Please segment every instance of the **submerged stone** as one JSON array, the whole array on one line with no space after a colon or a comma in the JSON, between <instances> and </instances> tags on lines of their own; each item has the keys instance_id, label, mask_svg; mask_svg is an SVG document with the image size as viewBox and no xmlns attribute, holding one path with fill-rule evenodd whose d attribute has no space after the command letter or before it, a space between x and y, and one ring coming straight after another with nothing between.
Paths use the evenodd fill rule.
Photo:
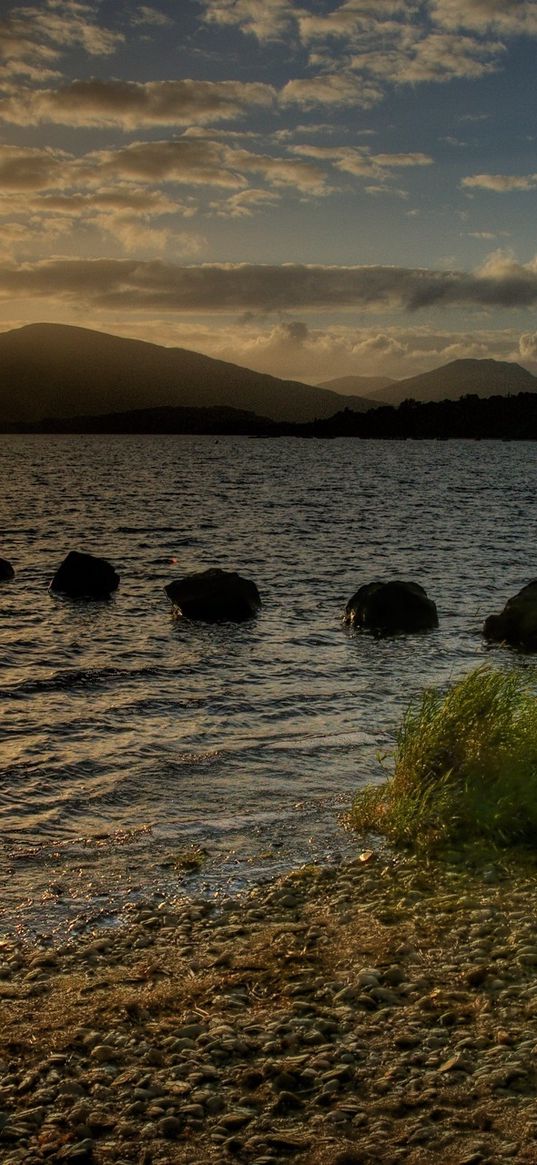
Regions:
<instances>
[{"instance_id":1,"label":"submerged stone","mask_svg":"<svg viewBox=\"0 0 537 1165\"><path fill-rule=\"evenodd\" d=\"M14 568L9 561L3 558L0 558L0 582L8 581L14 578L15 574Z\"/></svg>"},{"instance_id":2,"label":"submerged stone","mask_svg":"<svg viewBox=\"0 0 537 1165\"><path fill-rule=\"evenodd\" d=\"M377 581L364 585L352 596L347 605L344 617L345 622L381 635L430 630L438 626L438 617L436 605L429 599L425 590L418 583L394 580L385 583Z\"/></svg>"},{"instance_id":3,"label":"submerged stone","mask_svg":"<svg viewBox=\"0 0 537 1165\"><path fill-rule=\"evenodd\" d=\"M254 582L244 578L235 572L227 572L217 568L212 568L205 571L188 575L167 585L165 589L170 600L181 614L190 619L211 622L230 621L241 622L254 616L261 607L261 601L258 590Z\"/></svg>"},{"instance_id":4,"label":"submerged stone","mask_svg":"<svg viewBox=\"0 0 537 1165\"><path fill-rule=\"evenodd\" d=\"M107 598L119 585L119 576L111 565L104 559L89 554L71 551L64 560L50 583L50 589L67 595L73 598Z\"/></svg>"},{"instance_id":5,"label":"submerged stone","mask_svg":"<svg viewBox=\"0 0 537 1165\"><path fill-rule=\"evenodd\" d=\"M507 644L533 652L537 651L537 580L533 580L507 601L501 613L497 615L491 615L486 619L483 630L484 636L490 641Z\"/></svg>"}]
</instances>

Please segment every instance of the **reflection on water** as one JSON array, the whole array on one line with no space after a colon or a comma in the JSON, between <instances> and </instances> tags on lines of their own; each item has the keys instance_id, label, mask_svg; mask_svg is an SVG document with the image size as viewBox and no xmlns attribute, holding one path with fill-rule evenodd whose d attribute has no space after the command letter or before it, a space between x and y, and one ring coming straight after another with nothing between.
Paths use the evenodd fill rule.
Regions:
<instances>
[{"instance_id":1,"label":"reflection on water","mask_svg":"<svg viewBox=\"0 0 537 1165\"><path fill-rule=\"evenodd\" d=\"M425 684L445 682L490 656L479 635L483 618L537 573L529 521L537 474L535 445L529 443L304 441L198 437L79 437L0 437L0 486L3 508L2 554L14 562L18 577L0 589L0 819L6 907L16 912L22 902L50 892L63 919L76 911L76 879L85 884L85 900L95 901L172 883L167 852L193 843L207 846L206 879L247 879L351 844L337 821L358 783L383 777L377 754L390 748L403 707ZM340 623L345 603L359 585L374 578L403 577L421 582L438 605L440 629L432 634L377 641L351 632ZM204 626L173 619L163 587L175 576L209 566L237 569L256 580L264 605L257 620L238 626ZM76 604L48 592L47 584L68 549L81 549L107 556L121 574L121 587L110 602ZM496 649L490 655L507 666L526 666L525 661ZM27 847L36 847L33 859L18 856Z\"/></svg>"}]
</instances>

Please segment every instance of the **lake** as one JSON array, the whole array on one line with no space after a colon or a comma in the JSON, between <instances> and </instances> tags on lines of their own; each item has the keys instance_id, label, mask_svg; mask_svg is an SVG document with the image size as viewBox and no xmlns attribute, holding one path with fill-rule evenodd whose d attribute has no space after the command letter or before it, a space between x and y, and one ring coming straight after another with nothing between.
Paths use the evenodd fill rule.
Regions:
<instances>
[{"instance_id":1,"label":"lake","mask_svg":"<svg viewBox=\"0 0 537 1165\"><path fill-rule=\"evenodd\" d=\"M0 867L3 883L0 931L37 934L65 933L96 923L113 926L143 897L161 898L186 892L228 893L304 861L329 861L356 849L357 842L344 826L344 815L358 786L383 778L402 712L425 685L446 683L486 660L508 667L528 667L528 661L512 652L487 648L481 637L482 620L537 574L533 505L537 490L537 446L533 443L332 441L164 436L0 436L1 555L14 562L16 579L0 588ZM440 626L434 633L380 640L344 629L341 617L348 598L364 581L393 577L418 580L438 606ZM211 626L174 618L163 587L175 577L211 566L237 570L257 583L264 604L258 618L246 624ZM108 557L121 575L121 586L109 603L73 602L47 591L52 575L70 548ZM184 876L192 849L202 858L198 873Z\"/></svg>"}]
</instances>

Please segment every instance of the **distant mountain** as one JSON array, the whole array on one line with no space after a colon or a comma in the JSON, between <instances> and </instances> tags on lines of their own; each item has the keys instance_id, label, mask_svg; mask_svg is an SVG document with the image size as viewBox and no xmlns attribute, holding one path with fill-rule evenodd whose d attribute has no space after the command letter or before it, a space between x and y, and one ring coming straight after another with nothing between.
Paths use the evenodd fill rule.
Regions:
<instances>
[{"instance_id":1,"label":"distant mountain","mask_svg":"<svg viewBox=\"0 0 537 1165\"><path fill-rule=\"evenodd\" d=\"M395 382L374 394L377 406L381 403L396 405L409 398L420 402L448 400L456 400L465 395L470 394L483 398L494 396L504 396L537 391L537 378L515 362L504 362L491 359L459 359L428 372Z\"/></svg>"},{"instance_id":2,"label":"distant mountain","mask_svg":"<svg viewBox=\"0 0 537 1165\"><path fill-rule=\"evenodd\" d=\"M384 405L364 412L345 409L330 417L299 423L268 420L250 412L226 407L202 408L166 407L61 419L51 418L38 422L0 423L0 432L127 434L186 434L239 435L253 437L337 438L359 438L389 440L420 439L537 440L537 391L512 395L499 395L483 398L471 393L456 400L420 402L408 400L397 406Z\"/></svg>"},{"instance_id":3,"label":"distant mountain","mask_svg":"<svg viewBox=\"0 0 537 1165\"><path fill-rule=\"evenodd\" d=\"M277 420L303 421L331 415L356 402L329 390L292 381L286 381L180 348L169 348L77 327L52 324L35 324L0 334L0 421L36 421L46 417L63 417L100 414L166 406L199 407L227 406L248 411Z\"/></svg>"},{"instance_id":4,"label":"distant mountain","mask_svg":"<svg viewBox=\"0 0 537 1165\"><path fill-rule=\"evenodd\" d=\"M398 383L393 378L382 376L369 376L351 375L320 382L319 387L356 398L352 407L356 411L364 411L369 408L378 406L377 393L387 387ZM374 399L368 399L370 393L374 395Z\"/></svg>"}]
</instances>

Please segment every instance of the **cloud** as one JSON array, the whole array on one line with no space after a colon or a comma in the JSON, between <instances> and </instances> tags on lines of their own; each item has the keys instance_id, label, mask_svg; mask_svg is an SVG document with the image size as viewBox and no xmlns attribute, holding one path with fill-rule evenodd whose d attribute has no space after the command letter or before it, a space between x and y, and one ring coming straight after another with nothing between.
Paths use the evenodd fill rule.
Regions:
<instances>
[{"instance_id":1,"label":"cloud","mask_svg":"<svg viewBox=\"0 0 537 1165\"><path fill-rule=\"evenodd\" d=\"M170 182L188 185L210 185L238 189L248 187L248 174L260 175L271 185L293 187L304 194L322 194L327 192L324 173L319 166L306 162L254 152L202 137L184 137L178 140L134 143L114 151L103 150L86 155L78 168L89 176L93 173L101 181L103 175L123 180L132 179L155 183Z\"/></svg>"},{"instance_id":2,"label":"cloud","mask_svg":"<svg viewBox=\"0 0 537 1165\"><path fill-rule=\"evenodd\" d=\"M0 190L63 190L70 189L89 194L96 188L116 183L134 183L146 185L154 189L163 184L221 187L240 191L248 187L251 174L259 177L272 187L280 188L287 187L308 195L323 195L329 191L324 170L314 161L299 158L260 153L201 136L184 136L179 139L135 142L117 149L92 151L78 158L64 152L44 148L0 145Z\"/></svg>"},{"instance_id":3,"label":"cloud","mask_svg":"<svg viewBox=\"0 0 537 1165\"><path fill-rule=\"evenodd\" d=\"M62 185L65 179L66 164L70 155L49 149L0 145L0 191L25 191L46 189Z\"/></svg>"},{"instance_id":4,"label":"cloud","mask_svg":"<svg viewBox=\"0 0 537 1165\"><path fill-rule=\"evenodd\" d=\"M525 333L520 336L519 341L519 351L522 359L534 361L537 360L537 332Z\"/></svg>"},{"instance_id":5,"label":"cloud","mask_svg":"<svg viewBox=\"0 0 537 1165\"><path fill-rule=\"evenodd\" d=\"M507 36L537 36L537 13L534 0L423 0L374 0L344 0L323 12L319 11L320 5L304 0L299 6L288 0L202 0L205 22L225 26L237 26L244 34L254 36L260 43L293 37L303 45L341 41L350 44L369 38L378 40L378 33L381 29L385 38L390 33L413 26L427 28L428 24L450 30L469 29L481 34L491 31Z\"/></svg>"},{"instance_id":6,"label":"cloud","mask_svg":"<svg viewBox=\"0 0 537 1165\"><path fill-rule=\"evenodd\" d=\"M163 254L168 248L175 257L197 257L206 243L185 242L186 235L173 224L161 221L164 217L189 218L198 212L201 202L208 212L222 217L245 218L277 204L283 191L291 191L302 198L324 196L330 192L323 167L311 159L263 154L202 136L184 136L176 141L134 142L119 149L91 151L79 158L62 151L43 148L0 145L0 224L5 237L1 253L25 256L33 249L36 255L43 254L45 245L52 246L58 236L65 235L68 250L79 248L87 255L89 242L94 253L103 250L95 232L105 235L108 252L112 240L120 249L134 251L137 239L145 256L153 240L156 254ZM23 218L27 221L32 216L26 235L15 227ZM177 198L172 192L174 187L188 188L183 198ZM219 190L227 193L226 199L216 199Z\"/></svg>"},{"instance_id":7,"label":"cloud","mask_svg":"<svg viewBox=\"0 0 537 1165\"><path fill-rule=\"evenodd\" d=\"M459 358L492 358L502 360L520 358L518 333L513 329L464 332L440 331L429 326L411 328L394 325L387 327L358 327L342 324L314 328L299 318L283 319L270 326L250 316L240 324L221 326L214 320L209 327L184 321L177 325L169 324L155 339L192 348L213 357L242 364L261 372L316 383L339 376L358 375L384 375L400 378L417 374Z\"/></svg>"},{"instance_id":8,"label":"cloud","mask_svg":"<svg viewBox=\"0 0 537 1165\"><path fill-rule=\"evenodd\" d=\"M378 184L376 185L367 185L365 189L367 193L373 196L377 196L390 195L390 196L405 200L409 197L409 193L403 189L399 188L391 187L385 184Z\"/></svg>"},{"instance_id":9,"label":"cloud","mask_svg":"<svg viewBox=\"0 0 537 1165\"><path fill-rule=\"evenodd\" d=\"M124 39L123 35L101 26L95 21L95 8L77 0L46 0L38 5L14 5L0 20L0 63L3 77L25 75L35 79L53 76L55 71L52 67L66 50L80 47L90 56L106 56L115 52Z\"/></svg>"},{"instance_id":10,"label":"cloud","mask_svg":"<svg viewBox=\"0 0 537 1165\"><path fill-rule=\"evenodd\" d=\"M81 173L78 160L63 152L46 149L0 145L0 229L3 255L21 256L42 253L44 248L54 246L60 236L66 239L71 249L90 237L88 232L107 237L107 247L111 242L122 251L135 251L139 246L141 255L167 252L186 259L197 257L204 248L206 241L178 229L168 220L193 217L197 210L191 199L179 200L158 187L122 180L115 174L108 185L103 171L100 176L89 163L83 163L88 173Z\"/></svg>"},{"instance_id":11,"label":"cloud","mask_svg":"<svg viewBox=\"0 0 537 1165\"><path fill-rule=\"evenodd\" d=\"M482 41L474 37L435 31L419 39L408 53L401 52L398 59L391 62L391 74L395 82L411 84L430 82L446 82L455 78L476 79L496 71L500 59L505 50L502 43L495 41Z\"/></svg>"},{"instance_id":12,"label":"cloud","mask_svg":"<svg viewBox=\"0 0 537 1165\"><path fill-rule=\"evenodd\" d=\"M282 40L287 36L295 21L294 5L287 0L202 0L204 11L204 18L207 23L222 26L240 26L245 34L254 36L262 43Z\"/></svg>"},{"instance_id":13,"label":"cloud","mask_svg":"<svg viewBox=\"0 0 537 1165\"><path fill-rule=\"evenodd\" d=\"M299 6L284 0L201 0L205 24L234 27L264 43L283 40L308 59L307 74L289 78L278 93L271 85L261 82L178 79L141 82L96 78L43 87L41 82L58 80L57 64L66 51L79 48L91 56L112 55L125 39L123 35L97 22L94 6L74 0L46 0L40 5L16 6L0 22L0 79L26 75L31 84L16 91L7 86L0 104L0 121L25 127L43 123L80 127L115 127L129 133L141 127L204 125L244 116L250 108L297 107L304 109L371 108L381 101L388 86L481 77L497 69L506 50L503 41L486 38L487 31L505 36L537 35L537 17L534 0L385 0L379 5L371 0L347 0L322 13L306 0ZM163 26L170 18L152 5L138 5L131 16L131 26Z\"/></svg>"},{"instance_id":14,"label":"cloud","mask_svg":"<svg viewBox=\"0 0 537 1165\"><path fill-rule=\"evenodd\" d=\"M144 187L124 186L119 185L110 188L104 187L90 193L45 194L39 201L31 204L32 210L39 206L42 210L74 217L84 216L95 212L118 213L131 213L140 216L159 216L175 214L184 214L189 217L194 213L191 207L167 196L161 191Z\"/></svg>"},{"instance_id":15,"label":"cloud","mask_svg":"<svg viewBox=\"0 0 537 1165\"><path fill-rule=\"evenodd\" d=\"M537 10L534 0L432 0L431 13L438 22L448 28L469 28L481 32L490 29L497 31L506 36L537 36Z\"/></svg>"},{"instance_id":16,"label":"cloud","mask_svg":"<svg viewBox=\"0 0 537 1165\"><path fill-rule=\"evenodd\" d=\"M522 334L515 328L455 330L424 324L410 326L402 324L359 326L341 323L313 327L297 315L282 317L274 323L247 312L236 322L212 316L208 322L161 311L129 314L108 306L72 308L65 302L47 304L47 319L72 323L169 346L178 346L274 375L314 383L346 375L383 375L399 378L415 375L458 358L488 358L520 361L537 373L536 333ZM0 331L43 318L40 301L36 299L34 309L25 303L25 316L17 315L17 304L4 304Z\"/></svg>"},{"instance_id":17,"label":"cloud","mask_svg":"<svg viewBox=\"0 0 537 1165\"><path fill-rule=\"evenodd\" d=\"M475 273L375 266L347 267L304 265L203 264L196 266L178 266L163 261L55 259L30 264L6 265L0 270L0 293L4 296L50 296L76 303L127 310L164 310L174 312L273 312L397 308L412 312L422 308L471 307L529 307L537 302L537 260L525 265L498 251Z\"/></svg>"},{"instance_id":18,"label":"cloud","mask_svg":"<svg viewBox=\"0 0 537 1165\"><path fill-rule=\"evenodd\" d=\"M320 5L305 1L299 5L279 0L202 0L206 22L236 27L244 34L256 37L261 44L271 40L283 40L298 53L307 53L310 75L290 78L280 94L283 105L296 104L306 109L321 106L370 108L381 100L387 87L431 82L441 83L456 78L477 79L495 71L500 67L506 50L505 39L519 35L537 36L537 16L535 0L384 0L380 6L376 0L346 0L320 12Z\"/></svg>"},{"instance_id":19,"label":"cloud","mask_svg":"<svg viewBox=\"0 0 537 1165\"><path fill-rule=\"evenodd\" d=\"M537 174L523 175L478 174L462 178L461 187L471 189L485 189L501 193L522 190L534 190L537 186Z\"/></svg>"},{"instance_id":20,"label":"cloud","mask_svg":"<svg viewBox=\"0 0 537 1165\"><path fill-rule=\"evenodd\" d=\"M207 248L207 240L202 234L177 230L166 227L157 227L132 214L112 215L103 214L95 217L95 224L103 233L109 233L125 252L139 256L161 254L170 255L187 260L197 259Z\"/></svg>"},{"instance_id":21,"label":"cloud","mask_svg":"<svg viewBox=\"0 0 537 1165\"><path fill-rule=\"evenodd\" d=\"M382 98L382 90L373 82L353 75L349 72L341 73L322 73L314 77L291 80L284 85L280 95L280 100L283 105L296 104L305 109L321 106L331 106L340 107L359 106L363 108L372 108Z\"/></svg>"},{"instance_id":22,"label":"cloud","mask_svg":"<svg viewBox=\"0 0 537 1165\"><path fill-rule=\"evenodd\" d=\"M281 196L273 191L251 188L233 195L223 202L212 202L209 207L220 217L240 218L251 217L260 210L277 205Z\"/></svg>"},{"instance_id":23,"label":"cloud","mask_svg":"<svg viewBox=\"0 0 537 1165\"><path fill-rule=\"evenodd\" d=\"M468 237L476 238L487 241L494 240L501 236L505 236L509 237L510 232L504 231L499 231L495 232L485 230L467 231Z\"/></svg>"},{"instance_id":24,"label":"cloud","mask_svg":"<svg viewBox=\"0 0 537 1165\"><path fill-rule=\"evenodd\" d=\"M171 26L174 22L161 11L151 6L141 5L132 16L131 21L132 25L150 25L160 27Z\"/></svg>"},{"instance_id":25,"label":"cloud","mask_svg":"<svg viewBox=\"0 0 537 1165\"><path fill-rule=\"evenodd\" d=\"M19 125L32 125L43 122L80 127L119 127L128 132L141 126L209 124L213 122L242 116L253 106L270 107L274 100L274 90L267 84L226 81L219 82L188 80L145 82L94 79L87 81L76 81L56 89L25 89L0 101L0 120Z\"/></svg>"},{"instance_id":26,"label":"cloud","mask_svg":"<svg viewBox=\"0 0 537 1165\"><path fill-rule=\"evenodd\" d=\"M420 152L400 153L394 154L384 153L374 154L368 146L354 147L332 147L309 145L298 145L291 148L291 152L301 157L307 157L330 163L339 171L358 177L366 177L383 179L389 176L390 170L416 166L420 167L432 165L433 160L430 156Z\"/></svg>"}]
</instances>

